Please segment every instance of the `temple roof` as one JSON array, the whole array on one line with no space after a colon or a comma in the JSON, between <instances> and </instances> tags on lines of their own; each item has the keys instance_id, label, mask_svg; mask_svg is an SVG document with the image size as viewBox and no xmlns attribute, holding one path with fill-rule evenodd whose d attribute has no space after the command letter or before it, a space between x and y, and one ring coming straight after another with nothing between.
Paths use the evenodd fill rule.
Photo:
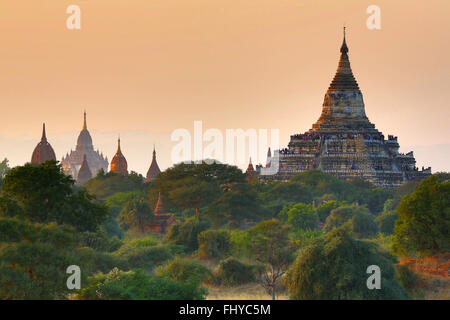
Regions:
<instances>
[{"instance_id":1,"label":"temple roof","mask_svg":"<svg viewBox=\"0 0 450 320\"><path fill-rule=\"evenodd\" d=\"M127 167L127 162L121 151L120 142L120 137L118 140L118 146L117 151L112 160L111 161L111 171L117 173L126 174L124 175L128 174Z\"/></svg>"},{"instance_id":2,"label":"temple roof","mask_svg":"<svg viewBox=\"0 0 450 320\"><path fill-rule=\"evenodd\" d=\"M249 164L246 171L247 174L251 174L255 172L254 168L252 164L251 158L250 156L249 163Z\"/></svg>"},{"instance_id":3,"label":"temple roof","mask_svg":"<svg viewBox=\"0 0 450 320\"><path fill-rule=\"evenodd\" d=\"M337 71L334 78L330 84L329 91L340 90L359 90L359 87L355 78L352 72L349 59L348 52L349 51L346 43L345 32L345 26L344 29L344 33L343 42L340 50L341 54L339 62Z\"/></svg>"},{"instance_id":4,"label":"temple roof","mask_svg":"<svg viewBox=\"0 0 450 320\"><path fill-rule=\"evenodd\" d=\"M78 173L77 182L79 183L83 183L92 178L92 174L87 162L86 155L84 155L82 164Z\"/></svg>"},{"instance_id":5,"label":"temple roof","mask_svg":"<svg viewBox=\"0 0 450 320\"><path fill-rule=\"evenodd\" d=\"M324 97L321 115L308 133L314 132L328 135L345 134L351 133L356 134L360 133L367 134L379 134L378 130L376 130L375 125L370 122L366 115L364 102L362 93L354 76L351 68L348 53L349 50L346 41L345 27L344 32L343 41L340 50L340 59L336 73Z\"/></svg>"},{"instance_id":6,"label":"temple roof","mask_svg":"<svg viewBox=\"0 0 450 320\"><path fill-rule=\"evenodd\" d=\"M56 160L56 156L54 151L50 144L48 142L46 136L45 123L43 123L43 128L41 140L35 148L32 155L31 163L34 164L40 164L46 161L53 160L57 161Z\"/></svg>"},{"instance_id":7,"label":"temple roof","mask_svg":"<svg viewBox=\"0 0 450 320\"><path fill-rule=\"evenodd\" d=\"M153 152L153 156L152 161L147 173L145 182L149 182L153 180L161 171L157 163L156 156L156 152L154 147Z\"/></svg>"},{"instance_id":8,"label":"temple roof","mask_svg":"<svg viewBox=\"0 0 450 320\"><path fill-rule=\"evenodd\" d=\"M87 149L93 149L93 145L92 138L87 128L86 112L84 112L84 118L82 130L79 135L77 141L77 149L79 150L80 148Z\"/></svg>"}]
</instances>

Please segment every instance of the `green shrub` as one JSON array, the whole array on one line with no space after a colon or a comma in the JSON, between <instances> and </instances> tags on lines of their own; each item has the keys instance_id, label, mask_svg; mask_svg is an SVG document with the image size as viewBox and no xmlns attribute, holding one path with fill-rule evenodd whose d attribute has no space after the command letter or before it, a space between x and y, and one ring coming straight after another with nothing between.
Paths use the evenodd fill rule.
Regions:
<instances>
[{"instance_id":1,"label":"green shrub","mask_svg":"<svg viewBox=\"0 0 450 320\"><path fill-rule=\"evenodd\" d=\"M327 217L329 216L332 210L337 208L348 204L344 201L341 201L331 200L319 205L318 204L316 211L320 221L325 222Z\"/></svg>"},{"instance_id":2,"label":"green shrub","mask_svg":"<svg viewBox=\"0 0 450 320\"><path fill-rule=\"evenodd\" d=\"M216 273L216 277L215 282L221 285L228 286L232 286L239 285L255 281L255 266L251 266L243 263L232 257L228 258L220 262L219 267Z\"/></svg>"},{"instance_id":3,"label":"green shrub","mask_svg":"<svg viewBox=\"0 0 450 320\"><path fill-rule=\"evenodd\" d=\"M177 258L171 260L165 265L158 268L158 273L166 276L176 281L183 282L190 282L200 284L205 281L211 280L213 275L211 271L206 267L197 261L184 258L175 257Z\"/></svg>"},{"instance_id":4,"label":"green shrub","mask_svg":"<svg viewBox=\"0 0 450 320\"><path fill-rule=\"evenodd\" d=\"M146 275L143 270L121 271L115 268L107 274L101 273L89 278L88 283L75 297L76 300L199 300L205 298L207 291L203 288L199 288L194 284L187 282L186 283L178 282L164 276Z\"/></svg>"},{"instance_id":5,"label":"green shrub","mask_svg":"<svg viewBox=\"0 0 450 320\"><path fill-rule=\"evenodd\" d=\"M387 211L382 213L382 214L375 218L376 223L377 222L380 232L385 233L383 234L389 235L393 234L394 230L395 222L398 218L398 215L396 211Z\"/></svg>"},{"instance_id":6,"label":"green shrub","mask_svg":"<svg viewBox=\"0 0 450 320\"><path fill-rule=\"evenodd\" d=\"M198 249L198 235L203 231L208 229L211 225L209 221L205 219L199 219L195 217L191 217L183 223L177 223L171 226L166 237L166 241L169 242L185 246L187 251L190 252L194 251Z\"/></svg>"},{"instance_id":7,"label":"green shrub","mask_svg":"<svg viewBox=\"0 0 450 320\"><path fill-rule=\"evenodd\" d=\"M322 237L316 239L300 253L288 272L286 280L288 284L290 297L294 299L316 299L323 300L334 299L338 300L349 299L407 299L408 295L404 288L397 282L392 257L375 244L370 242L353 239L345 229L339 228L334 230ZM366 272L369 265L378 265L382 271L381 284L381 290L368 290L366 283L369 276Z\"/></svg>"},{"instance_id":8,"label":"green shrub","mask_svg":"<svg viewBox=\"0 0 450 320\"><path fill-rule=\"evenodd\" d=\"M208 230L201 232L198 236L199 251L198 253L200 258L202 259L227 258L231 253L232 249L232 245L230 239L230 232L226 230Z\"/></svg>"},{"instance_id":9,"label":"green shrub","mask_svg":"<svg viewBox=\"0 0 450 320\"><path fill-rule=\"evenodd\" d=\"M409 290L410 290L417 284L418 278L416 274L407 267L409 266L403 265L397 265L395 266L396 270L396 278L399 283L404 287Z\"/></svg>"},{"instance_id":10,"label":"green shrub","mask_svg":"<svg viewBox=\"0 0 450 320\"><path fill-rule=\"evenodd\" d=\"M165 246L139 247L122 246L116 253L118 257L127 261L130 268L142 268L147 270L151 270L167 261L173 258L171 251Z\"/></svg>"},{"instance_id":11,"label":"green shrub","mask_svg":"<svg viewBox=\"0 0 450 320\"><path fill-rule=\"evenodd\" d=\"M325 227L325 231L330 231L334 228L338 228L344 225L350 229L356 237L361 238L366 238L375 236L378 231L378 227L374 220L374 218L368 209L365 206L352 205L348 206L342 206L332 210L331 213L326 220Z\"/></svg>"}]
</instances>

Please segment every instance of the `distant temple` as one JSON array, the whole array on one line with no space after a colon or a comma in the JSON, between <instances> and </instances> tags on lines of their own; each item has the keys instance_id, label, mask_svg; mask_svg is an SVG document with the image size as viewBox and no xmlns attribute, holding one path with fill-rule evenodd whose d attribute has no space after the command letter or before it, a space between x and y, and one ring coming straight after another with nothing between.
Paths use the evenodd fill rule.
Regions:
<instances>
[{"instance_id":1,"label":"distant temple","mask_svg":"<svg viewBox=\"0 0 450 320\"><path fill-rule=\"evenodd\" d=\"M127 161L123 154L122 155L120 144L120 137L118 140L118 147L116 153L111 161L110 170L111 172L118 173L125 175L129 174L128 173L127 166Z\"/></svg>"},{"instance_id":2,"label":"distant temple","mask_svg":"<svg viewBox=\"0 0 450 320\"><path fill-rule=\"evenodd\" d=\"M93 178L102 168L106 173L108 169L108 161L107 157L104 157L103 154L98 151L94 151L91 135L87 129L86 112L84 112L84 118L83 127L78 137L75 151L72 150L63 157L61 163L64 170L66 174L70 175L77 180L78 174L83 162L84 156L86 156L87 164L90 170Z\"/></svg>"},{"instance_id":3,"label":"distant temple","mask_svg":"<svg viewBox=\"0 0 450 320\"><path fill-rule=\"evenodd\" d=\"M167 232L168 228L176 222L176 218L172 213L171 215L167 214L163 206L162 198L159 192L157 203L154 212L154 217L146 227L147 231L163 233Z\"/></svg>"},{"instance_id":4,"label":"distant temple","mask_svg":"<svg viewBox=\"0 0 450 320\"><path fill-rule=\"evenodd\" d=\"M399 153L399 145L396 137L389 135L387 139L367 118L362 94L351 70L344 30L344 39L340 50L341 54L338 68L324 99L321 116L307 133L292 135L287 148L275 151L272 157L269 150L266 170L278 173L269 176L260 169L256 170L265 175L265 179L287 180L298 173L313 169L317 169L344 180L361 179L370 182L379 187L397 187L406 181L429 176L431 172L431 168L419 170L415 165L416 162L412 151L406 154Z\"/></svg>"},{"instance_id":5,"label":"distant temple","mask_svg":"<svg viewBox=\"0 0 450 320\"><path fill-rule=\"evenodd\" d=\"M147 184L147 182L151 182L161 171L157 163L155 147L154 146L153 152L153 156L152 161L147 173L145 181Z\"/></svg>"},{"instance_id":6,"label":"distant temple","mask_svg":"<svg viewBox=\"0 0 450 320\"><path fill-rule=\"evenodd\" d=\"M245 173L247 182L249 182L249 183L253 180L256 175L257 177L257 173L254 168L250 157L249 162L249 164Z\"/></svg>"},{"instance_id":7,"label":"distant temple","mask_svg":"<svg viewBox=\"0 0 450 320\"><path fill-rule=\"evenodd\" d=\"M38 165L46 161L52 160L56 161L56 156L54 151L52 147L48 142L46 136L45 124L44 122L41 140L35 148L32 155L31 162L32 164L36 164Z\"/></svg>"},{"instance_id":8,"label":"distant temple","mask_svg":"<svg viewBox=\"0 0 450 320\"><path fill-rule=\"evenodd\" d=\"M92 178L92 174L89 167L86 157L86 155L84 155L82 164L78 173L77 179L77 183L82 184L83 184L87 181Z\"/></svg>"}]
</instances>

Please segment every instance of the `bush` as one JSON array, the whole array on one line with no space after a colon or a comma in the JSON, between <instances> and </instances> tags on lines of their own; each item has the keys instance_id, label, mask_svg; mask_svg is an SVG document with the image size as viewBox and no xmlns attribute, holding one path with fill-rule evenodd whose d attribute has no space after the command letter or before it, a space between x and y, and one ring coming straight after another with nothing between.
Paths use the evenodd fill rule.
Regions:
<instances>
[{"instance_id":1,"label":"bush","mask_svg":"<svg viewBox=\"0 0 450 320\"><path fill-rule=\"evenodd\" d=\"M286 278L289 288L289 292L292 299L334 299L338 300L345 299L405 299L409 296L395 278L395 271L392 259L375 244L360 240L353 239L345 229L335 229L325 236L316 239L301 252L289 270ZM366 272L369 265L378 265L382 271L381 284L381 290L368 290L366 283L369 276Z\"/></svg>"},{"instance_id":2,"label":"bush","mask_svg":"<svg viewBox=\"0 0 450 320\"><path fill-rule=\"evenodd\" d=\"M216 273L216 283L226 286L232 286L239 285L255 281L255 266L251 266L243 263L232 257L228 258L220 262L219 267Z\"/></svg>"},{"instance_id":3,"label":"bush","mask_svg":"<svg viewBox=\"0 0 450 320\"><path fill-rule=\"evenodd\" d=\"M191 252L198 249L198 235L203 231L208 229L211 225L209 221L205 219L199 219L195 217L191 217L183 223L177 223L171 226L166 237L167 242L171 242L180 245L184 245L187 251Z\"/></svg>"},{"instance_id":4,"label":"bush","mask_svg":"<svg viewBox=\"0 0 450 320\"><path fill-rule=\"evenodd\" d=\"M398 215L396 211L388 211L384 212L379 216L375 218L376 223L377 222L380 232L385 233L383 234L389 235L393 234L394 230L395 222L398 218Z\"/></svg>"},{"instance_id":5,"label":"bush","mask_svg":"<svg viewBox=\"0 0 450 320\"><path fill-rule=\"evenodd\" d=\"M89 278L87 286L82 289L75 297L76 300L197 300L204 299L207 293L205 289L197 287L195 284L178 282L164 276L147 275L141 270L134 270L126 272L114 268L107 274L101 273Z\"/></svg>"},{"instance_id":6,"label":"bush","mask_svg":"<svg viewBox=\"0 0 450 320\"><path fill-rule=\"evenodd\" d=\"M396 210L400 216L395 223L392 245L393 252L398 255L407 256L415 254L426 256L442 252L446 252L450 251L449 231L450 229L450 181L442 182L437 176L432 176L424 180L416 187L414 192L403 197L399 205Z\"/></svg>"},{"instance_id":7,"label":"bush","mask_svg":"<svg viewBox=\"0 0 450 320\"><path fill-rule=\"evenodd\" d=\"M356 237L360 238L364 238L371 237L375 236L378 231L378 227L374 220L374 219L369 210L364 206L350 205L352 206L342 206L332 210L331 213L326 220L325 226L325 230L330 231L334 228L339 228L345 224L353 233Z\"/></svg>"},{"instance_id":8,"label":"bush","mask_svg":"<svg viewBox=\"0 0 450 320\"><path fill-rule=\"evenodd\" d=\"M331 200L317 206L317 207L316 211L320 221L325 222L327 217L329 216L332 210L337 208L348 204L344 201L341 201Z\"/></svg>"},{"instance_id":9,"label":"bush","mask_svg":"<svg viewBox=\"0 0 450 320\"><path fill-rule=\"evenodd\" d=\"M171 251L165 246L139 247L133 247L125 245L120 248L115 254L120 258L126 260L128 263L130 268L143 268L147 270L151 270L167 261L173 258Z\"/></svg>"},{"instance_id":10,"label":"bush","mask_svg":"<svg viewBox=\"0 0 450 320\"><path fill-rule=\"evenodd\" d=\"M231 254L232 245L230 239L230 232L226 230L207 230L202 232L198 235L199 253L198 253L200 258L203 259L226 258Z\"/></svg>"},{"instance_id":11,"label":"bush","mask_svg":"<svg viewBox=\"0 0 450 320\"><path fill-rule=\"evenodd\" d=\"M318 222L318 217L313 208L311 204L298 203L291 206L285 207L282 210L279 215L281 220L291 225L297 229L316 229Z\"/></svg>"},{"instance_id":12,"label":"bush","mask_svg":"<svg viewBox=\"0 0 450 320\"><path fill-rule=\"evenodd\" d=\"M404 265L397 265L395 266L396 270L396 278L399 283L404 287L409 290L411 290L416 284L418 280L417 276L414 272L410 270L408 266Z\"/></svg>"},{"instance_id":13,"label":"bush","mask_svg":"<svg viewBox=\"0 0 450 320\"><path fill-rule=\"evenodd\" d=\"M165 266L158 268L158 273L166 276L176 281L183 282L188 282L200 284L205 281L208 281L212 279L212 272L206 267L197 261L193 260L190 260L177 257L174 259L169 261Z\"/></svg>"}]
</instances>

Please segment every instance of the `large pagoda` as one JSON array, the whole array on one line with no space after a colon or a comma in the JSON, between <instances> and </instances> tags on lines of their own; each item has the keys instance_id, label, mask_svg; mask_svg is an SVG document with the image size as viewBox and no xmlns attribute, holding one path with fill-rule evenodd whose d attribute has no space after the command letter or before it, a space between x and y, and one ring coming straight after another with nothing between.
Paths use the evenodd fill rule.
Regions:
<instances>
[{"instance_id":1,"label":"large pagoda","mask_svg":"<svg viewBox=\"0 0 450 320\"><path fill-rule=\"evenodd\" d=\"M346 41L344 27L344 39L340 50L341 54L337 71L325 95L320 117L310 130L302 134L292 135L287 148L276 151L271 159L270 170L277 174L265 176L280 180L287 180L294 175L312 169L317 169L344 180L362 179L381 187L396 187L409 180L425 177L431 175L431 168L419 170L415 167L416 162L412 151L406 154L400 153L397 137L390 135L386 138L367 118L362 93L351 69ZM276 161L278 157L278 167Z\"/></svg>"},{"instance_id":2,"label":"large pagoda","mask_svg":"<svg viewBox=\"0 0 450 320\"><path fill-rule=\"evenodd\" d=\"M44 122L43 127L41 141L38 143L33 152L31 160L31 163L34 164L38 165L51 160L56 161L56 158L55 153L52 147L48 141L47 140L45 127L45 123Z\"/></svg>"},{"instance_id":3,"label":"large pagoda","mask_svg":"<svg viewBox=\"0 0 450 320\"><path fill-rule=\"evenodd\" d=\"M93 144L92 138L87 128L86 113L84 111L84 119L83 126L82 130L79 135L77 141L76 149L73 152L72 150L63 157L61 161L61 164L66 174L70 175L77 179L79 172L83 162L84 156L86 157L87 164L93 177L95 177L102 168L106 173L108 169L108 159L101 154L97 149L95 152Z\"/></svg>"}]
</instances>

